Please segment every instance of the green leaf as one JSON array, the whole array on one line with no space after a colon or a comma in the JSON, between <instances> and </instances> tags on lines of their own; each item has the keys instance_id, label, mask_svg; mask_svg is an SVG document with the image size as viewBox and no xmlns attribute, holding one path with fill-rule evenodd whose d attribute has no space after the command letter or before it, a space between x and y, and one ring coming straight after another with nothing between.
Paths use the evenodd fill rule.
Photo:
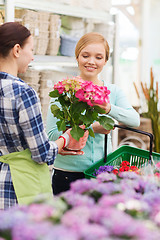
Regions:
<instances>
[{"instance_id":1,"label":"green leaf","mask_svg":"<svg viewBox=\"0 0 160 240\"><path fill-rule=\"evenodd\" d=\"M79 119L86 125L88 126L93 123L94 120L93 119L91 113L90 115L86 114L87 115L80 115Z\"/></svg>"},{"instance_id":2,"label":"green leaf","mask_svg":"<svg viewBox=\"0 0 160 240\"><path fill-rule=\"evenodd\" d=\"M62 106L68 106L66 107L70 106L71 103L70 102L68 99L68 97L64 95L63 97L63 95L58 98L59 102Z\"/></svg>"},{"instance_id":3,"label":"green leaf","mask_svg":"<svg viewBox=\"0 0 160 240\"><path fill-rule=\"evenodd\" d=\"M100 124L101 125L107 130L110 130L114 128L114 122L111 118L104 116L99 116L98 119L98 121Z\"/></svg>"},{"instance_id":4,"label":"green leaf","mask_svg":"<svg viewBox=\"0 0 160 240\"><path fill-rule=\"evenodd\" d=\"M99 113L104 114L105 112L106 111L98 106L94 106L95 111Z\"/></svg>"},{"instance_id":5,"label":"green leaf","mask_svg":"<svg viewBox=\"0 0 160 240\"><path fill-rule=\"evenodd\" d=\"M61 109L55 104L52 104L51 107L51 112L54 113L52 112L56 111Z\"/></svg>"},{"instance_id":6,"label":"green leaf","mask_svg":"<svg viewBox=\"0 0 160 240\"><path fill-rule=\"evenodd\" d=\"M55 98L60 96L60 95L57 89L55 89L55 90L50 92L49 95L50 97Z\"/></svg>"},{"instance_id":7,"label":"green leaf","mask_svg":"<svg viewBox=\"0 0 160 240\"><path fill-rule=\"evenodd\" d=\"M72 113L72 119L74 119L73 124L71 125L77 124L75 125L80 125L84 122L82 122L78 113L74 113L73 115Z\"/></svg>"},{"instance_id":8,"label":"green leaf","mask_svg":"<svg viewBox=\"0 0 160 240\"><path fill-rule=\"evenodd\" d=\"M57 121L57 124L56 122L58 129L58 131L65 131L66 129L66 125L64 120L59 120L61 121Z\"/></svg>"},{"instance_id":9,"label":"green leaf","mask_svg":"<svg viewBox=\"0 0 160 240\"><path fill-rule=\"evenodd\" d=\"M70 109L74 112L73 113L77 112L75 113L80 113L84 111L86 108L86 104L83 102L77 102L72 105L72 109Z\"/></svg>"},{"instance_id":10,"label":"green leaf","mask_svg":"<svg viewBox=\"0 0 160 240\"><path fill-rule=\"evenodd\" d=\"M89 133L90 136L95 138L95 135L92 129L93 128L90 128L88 129Z\"/></svg>"},{"instance_id":11,"label":"green leaf","mask_svg":"<svg viewBox=\"0 0 160 240\"><path fill-rule=\"evenodd\" d=\"M98 114L97 112L92 112L92 118L95 120L97 120Z\"/></svg>"},{"instance_id":12,"label":"green leaf","mask_svg":"<svg viewBox=\"0 0 160 240\"><path fill-rule=\"evenodd\" d=\"M73 126L71 131L70 132L71 136L77 141L79 141L80 138L83 137L84 133L84 130L78 126L76 125L74 126Z\"/></svg>"},{"instance_id":13,"label":"green leaf","mask_svg":"<svg viewBox=\"0 0 160 240\"><path fill-rule=\"evenodd\" d=\"M54 116L57 117L58 113L59 115L60 109L56 104L52 104L51 107L51 111Z\"/></svg>"}]
</instances>

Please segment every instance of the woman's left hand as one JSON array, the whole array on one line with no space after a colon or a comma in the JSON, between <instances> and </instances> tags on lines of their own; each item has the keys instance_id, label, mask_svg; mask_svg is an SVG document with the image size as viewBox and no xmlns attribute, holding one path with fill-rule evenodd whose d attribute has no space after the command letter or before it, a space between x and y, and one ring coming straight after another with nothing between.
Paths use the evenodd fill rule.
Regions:
<instances>
[{"instance_id":1,"label":"woman's left hand","mask_svg":"<svg viewBox=\"0 0 160 240\"><path fill-rule=\"evenodd\" d=\"M112 131L111 130L107 130L100 125L99 122L94 122L92 125L92 126L94 133L107 134L108 134Z\"/></svg>"},{"instance_id":2,"label":"woman's left hand","mask_svg":"<svg viewBox=\"0 0 160 240\"><path fill-rule=\"evenodd\" d=\"M98 106L104 110L105 110L105 113L108 114L110 112L111 108L111 104L106 102L102 104L100 105L101 104L96 104L92 103L96 106Z\"/></svg>"}]
</instances>

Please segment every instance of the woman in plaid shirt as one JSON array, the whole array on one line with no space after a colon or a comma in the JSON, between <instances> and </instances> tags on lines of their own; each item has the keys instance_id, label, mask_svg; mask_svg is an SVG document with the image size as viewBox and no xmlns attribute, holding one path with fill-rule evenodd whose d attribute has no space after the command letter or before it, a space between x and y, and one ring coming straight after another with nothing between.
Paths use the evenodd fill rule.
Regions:
<instances>
[{"instance_id":1,"label":"woman in plaid shirt","mask_svg":"<svg viewBox=\"0 0 160 240\"><path fill-rule=\"evenodd\" d=\"M52 165L57 154L62 152L63 147L68 145L71 139L70 130L69 130L54 142L49 141L44 129L41 112L39 99L35 91L26 83L17 77L17 74L25 72L30 62L33 61L33 39L29 30L25 27L18 23L12 22L8 22L0 26L0 209L6 209L18 203L18 200L14 183L11 169L9 164L5 163L5 156L10 157L12 163L12 153L21 153L28 148L31 155L32 162L37 163L37 165L48 165ZM79 142L80 150L85 146L88 135L86 134Z\"/></svg>"}]
</instances>

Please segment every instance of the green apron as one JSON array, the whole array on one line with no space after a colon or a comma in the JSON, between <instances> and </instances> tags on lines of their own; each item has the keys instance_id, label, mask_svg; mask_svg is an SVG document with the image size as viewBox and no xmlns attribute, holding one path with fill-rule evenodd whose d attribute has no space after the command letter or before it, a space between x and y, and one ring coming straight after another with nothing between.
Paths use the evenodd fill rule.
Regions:
<instances>
[{"instance_id":1,"label":"green apron","mask_svg":"<svg viewBox=\"0 0 160 240\"><path fill-rule=\"evenodd\" d=\"M51 175L50 177L49 167L45 164L39 164L32 160L31 155L31 153L29 149L25 149L24 151L18 152L14 152L0 157L1 162L9 164L12 180L14 188L18 202L18 204L28 204L32 202L38 194L48 194L49 197L53 197L51 185Z\"/></svg>"}]
</instances>

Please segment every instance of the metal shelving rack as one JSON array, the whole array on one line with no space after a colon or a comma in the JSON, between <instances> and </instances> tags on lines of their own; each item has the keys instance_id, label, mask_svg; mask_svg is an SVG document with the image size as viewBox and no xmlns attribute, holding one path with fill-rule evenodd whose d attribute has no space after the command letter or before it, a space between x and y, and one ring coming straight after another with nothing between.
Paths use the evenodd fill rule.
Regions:
<instances>
[{"instance_id":1,"label":"metal shelving rack","mask_svg":"<svg viewBox=\"0 0 160 240\"><path fill-rule=\"evenodd\" d=\"M91 19L98 22L102 22L104 23L110 21L111 17L111 16L108 12L104 11L98 11L90 9L80 7L72 6L65 4L57 3L51 0L40 1L38 0L0 0L0 5L4 5L5 9L5 21L14 21L14 9L17 8L23 8L32 10L47 11L57 14L88 19ZM48 56L44 55L46 56L35 56L35 60L33 61L32 66L36 67L37 66L44 68L48 66L55 66L73 67L77 67L77 63L73 57L53 56Z\"/></svg>"},{"instance_id":2,"label":"metal shelving rack","mask_svg":"<svg viewBox=\"0 0 160 240\"><path fill-rule=\"evenodd\" d=\"M5 8L5 21L14 21L14 12L15 8L21 8L40 11L46 11L61 15L76 17L87 19L91 19L95 22L100 23L107 23L110 21L114 22L115 26L114 41L113 46L113 50L109 66L107 63L107 68L110 67L112 74L112 82L115 83L117 82L118 68L118 45L117 24L117 20L116 16L111 16L109 12L103 11L98 11L91 9L84 8L80 7L72 6L65 4L58 3L59 1L56 2L52 0L44 0L46 1L40 0L0 0L0 8ZM74 72L78 71L77 63L74 57L54 56L49 56L45 55L43 56L35 55L34 60L31 64L32 67L40 69L50 69L57 70L63 72L70 73L74 68ZM105 68L101 75L102 79L106 80L106 71ZM116 144L117 135L113 136Z\"/></svg>"}]
</instances>

